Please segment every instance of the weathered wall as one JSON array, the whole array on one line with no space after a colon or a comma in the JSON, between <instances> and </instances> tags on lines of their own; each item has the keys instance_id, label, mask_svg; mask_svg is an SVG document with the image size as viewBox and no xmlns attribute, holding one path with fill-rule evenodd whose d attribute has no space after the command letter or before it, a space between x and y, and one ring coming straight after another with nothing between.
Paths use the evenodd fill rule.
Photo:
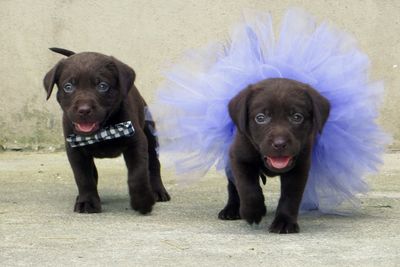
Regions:
<instances>
[{"instance_id":1,"label":"weathered wall","mask_svg":"<svg viewBox=\"0 0 400 267\"><path fill-rule=\"evenodd\" d=\"M60 123L61 113L54 97L46 103L42 80L43 76L61 57L47 50L48 47L56 46L78 51L96 51L115 56L133 67L137 73L137 86L149 103L157 86L162 80L162 71L167 64L177 59L185 50L201 46L211 41L224 40L233 24L240 19L243 8L255 8L271 12L277 23L288 6L300 6L311 12L320 20L326 19L356 36L362 49L370 56L373 66L372 77L376 79L384 79L386 87L386 95L380 122L389 131L393 133L396 141L400 140L400 122L397 110L400 94L400 0L350 0L344 1L284 0L280 1L264 0L168 0L100 1L56 0L31 1L17 0L0 0L0 71L1 77L0 96L0 144L9 147L17 146L60 145L63 141Z\"/></svg>"}]
</instances>

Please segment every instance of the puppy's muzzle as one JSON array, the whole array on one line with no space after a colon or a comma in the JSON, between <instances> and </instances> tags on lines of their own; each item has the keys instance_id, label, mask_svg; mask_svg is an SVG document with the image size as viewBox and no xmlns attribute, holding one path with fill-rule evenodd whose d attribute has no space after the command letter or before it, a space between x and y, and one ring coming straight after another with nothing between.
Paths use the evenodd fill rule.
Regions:
<instances>
[{"instance_id":1,"label":"puppy's muzzle","mask_svg":"<svg viewBox=\"0 0 400 267\"><path fill-rule=\"evenodd\" d=\"M278 138L274 138L271 143L272 148L277 151L283 151L287 148L288 144L288 142L286 138L280 137L276 137Z\"/></svg>"},{"instance_id":2,"label":"puppy's muzzle","mask_svg":"<svg viewBox=\"0 0 400 267\"><path fill-rule=\"evenodd\" d=\"M263 155L264 162L267 168L277 172L283 172L287 171L292 168L295 161L295 158L298 153L295 142L292 141L289 136L282 134L276 135L268 139L267 144L265 151Z\"/></svg>"},{"instance_id":3,"label":"puppy's muzzle","mask_svg":"<svg viewBox=\"0 0 400 267\"><path fill-rule=\"evenodd\" d=\"M76 108L78 115L79 113L80 118L84 119L89 116L93 113L93 107L90 105L86 103L82 104L77 106L79 107Z\"/></svg>"},{"instance_id":4,"label":"puppy's muzzle","mask_svg":"<svg viewBox=\"0 0 400 267\"><path fill-rule=\"evenodd\" d=\"M95 132L100 129L100 125L101 125L105 117L105 113L96 102L91 99L79 99L74 102L72 106L68 112L68 116L72 123L74 127L74 132L78 134L91 134Z\"/></svg>"}]
</instances>

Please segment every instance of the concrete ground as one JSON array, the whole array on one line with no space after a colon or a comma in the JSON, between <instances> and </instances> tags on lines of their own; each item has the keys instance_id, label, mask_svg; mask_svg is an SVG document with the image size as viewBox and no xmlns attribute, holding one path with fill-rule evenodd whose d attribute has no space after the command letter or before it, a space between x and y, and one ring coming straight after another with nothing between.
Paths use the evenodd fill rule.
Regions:
<instances>
[{"instance_id":1,"label":"concrete ground","mask_svg":"<svg viewBox=\"0 0 400 267\"><path fill-rule=\"evenodd\" d=\"M2 152L0 158L0 266L400 266L400 154L386 154L383 168L379 176L369 178L372 191L362 199L362 207L360 213L348 217L311 213L300 216L301 234L279 235L268 233L266 229L272 218L278 196L278 179L270 179L264 189L269 213L258 227L251 227L243 221L219 221L216 214L224 206L226 197L225 181L222 175L212 172L199 182L184 186L178 185L172 174L164 171L164 180L173 200L167 203L157 203L151 216L143 216L129 209L125 168L121 158L97 161L100 176L99 189L103 204L103 214L75 214L72 209L77 190L66 157L64 153L48 153Z\"/></svg>"}]
</instances>

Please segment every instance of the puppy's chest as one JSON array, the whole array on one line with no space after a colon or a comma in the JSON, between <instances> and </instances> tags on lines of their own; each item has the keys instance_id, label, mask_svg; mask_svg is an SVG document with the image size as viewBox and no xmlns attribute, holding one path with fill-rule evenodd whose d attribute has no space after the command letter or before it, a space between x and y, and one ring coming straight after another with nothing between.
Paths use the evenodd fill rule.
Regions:
<instances>
[{"instance_id":1,"label":"puppy's chest","mask_svg":"<svg viewBox=\"0 0 400 267\"><path fill-rule=\"evenodd\" d=\"M89 145L83 148L88 153L94 157L97 158L112 158L120 156L122 153L128 149L135 149L134 143L132 142L131 138L122 138L119 140L109 140L100 142L95 144Z\"/></svg>"},{"instance_id":2,"label":"puppy's chest","mask_svg":"<svg viewBox=\"0 0 400 267\"><path fill-rule=\"evenodd\" d=\"M268 177L273 177L281 175L282 174L279 174L275 172L273 172L267 168L264 164L259 164L261 165L260 170L261 173Z\"/></svg>"}]
</instances>

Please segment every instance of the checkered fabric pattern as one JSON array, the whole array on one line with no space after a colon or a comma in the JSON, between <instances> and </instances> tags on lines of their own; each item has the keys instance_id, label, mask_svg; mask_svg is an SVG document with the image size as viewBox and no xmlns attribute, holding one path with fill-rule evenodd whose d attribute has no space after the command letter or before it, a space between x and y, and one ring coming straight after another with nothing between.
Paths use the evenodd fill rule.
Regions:
<instances>
[{"instance_id":1,"label":"checkered fabric pattern","mask_svg":"<svg viewBox=\"0 0 400 267\"><path fill-rule=\"evenodd\" d=\"M110 126L100 130L100 131L93 135L87 136L72 134L67 137L66 140L72 147L77 147L84 146L92 144L106 140L117 139L117 138L133 136L135 132L134 128L131 121L127 121Z\"/></svg>"},{"instance_id":2,"label":"checkered fabric pattern","mask_svg":"<svg viewBox=\"0 0 400 267\"><path fill-rule=\"evenodd\" d=\"M146 106L144 107L145 119L145 127L147 127L152 135L154 136L155 145L155 149L158 157L159 155L159 144L158 137L155 126L155 123L150 112L148 107Z\"/></svg>"}]
</instances>

